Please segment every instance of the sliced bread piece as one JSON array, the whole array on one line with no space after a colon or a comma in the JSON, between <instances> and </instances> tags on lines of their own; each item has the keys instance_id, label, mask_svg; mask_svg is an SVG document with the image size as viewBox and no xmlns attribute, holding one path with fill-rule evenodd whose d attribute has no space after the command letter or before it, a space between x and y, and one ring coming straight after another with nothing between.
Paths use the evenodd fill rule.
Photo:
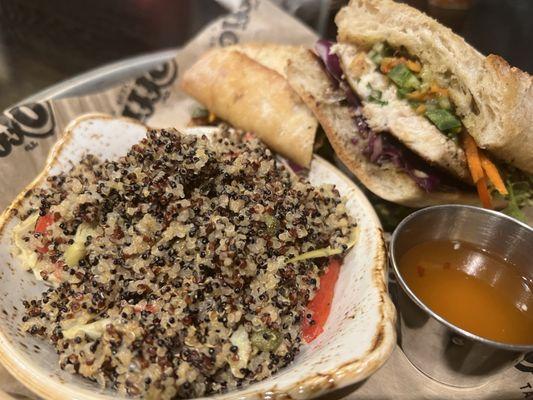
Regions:
<instances>
[{"instance_id":1,"label":"sliced bread piece","mask_svg":"<svg viewBox=\"0 0 533 400\"><path fill-rule=\"evenodd\" d=\"M229 48L211 50L205 54L189 69L184 73L181 83L183 90L204 105L211 111L234 126L257 134L269 147L302 166L308 167L311 160L315 135L318 124L311 112L289 85L284 77L274 70L254 60L242 52Z\"/></svg>"}]
</instances>

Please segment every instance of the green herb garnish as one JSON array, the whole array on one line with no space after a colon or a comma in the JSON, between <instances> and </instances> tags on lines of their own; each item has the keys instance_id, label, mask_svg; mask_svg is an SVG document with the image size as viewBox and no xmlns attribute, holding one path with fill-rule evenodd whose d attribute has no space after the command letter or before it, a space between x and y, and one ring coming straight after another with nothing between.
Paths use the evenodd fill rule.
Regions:
<instances>
[{"instance_id":1,"label":"green herb garnish","mask_svg":"<svg viewBox=\"0 0 533 400\"><path fill-rule=\"evenodd\" d=\"M409 70L404 64L398 64L388 72L387 76L398 86L401 88L415 90L419 88L421 84L419 80L414 73Z\"/></svg>"},{"instance_id":2,"label":"green herb garnish","mask_svg":"<svg viewBox=\"0 0 533 400\"><path fill-rule=\"evenodd\" d=\"M449 111L444 109L426 109L425 115L439 130L444 132L459 129L461 128L461 121Z\"/></svg>"},{"instance_id":3,"label":"green herb garnish","mask_svg":"<svg viewBox=\"0 0 533 400\"><path fill-rule=\"evenodd\" d=\"M281 344L282 338L279 332L275 330L269 329L263 329L252 333L251 337L251 341L252 345L262 351L266 351L268 352L275 351L279 346Z\"/></svg>"},{"instance_id":4,"label":"green herb garnish","mask_svg":"<svg viewBox=\"0 0 533 400\"><path fill-rule=\"evenodd\" d=\"M522 212L521 208L525 207L533 203L533 186L531 180L528 181L512 182L508 179L506 187L509 193L507 197L508 203L507 207L501 211L502 212L516 219L526 222L525 214Z\"/></svg>"},{"instance_id":5,"label":"green herb garnish","mask_svg":"<svg viewBox=\"0 0 533 400\"><path fill-rule=\"evenodd\" d=\"M276 218L269 214L266 214L264 218L264 222L266 226L267 230L267 233L272 236L276 234L279 228L279 222Z\"/></svg>"},{"instance_id":6,"label":"green herb garnish","mask_svg":"<svg viewBox=\"0 0 533 400\"><path fill-rule=\"evenodd\" d=\"M402 99L405 98L406 98L407 94L411 93L412 91L413 90L409 89L399 87L397 90L398 97Z\"/></svg>"},{"instance_id":7,"label":"green herb garnish","mask_svg":"<svg viewBox=\"0 0 533 400\"><path fill-rule=\"evenodd\" d=\"M382 105L386 105L389 103L386 101L382 100L382 91L375 89L374 90L370 84L366 85L370 90L370 94L368 98L368 101L379 104L379 105L384 106Z\"/></svg>"}]
</instances>

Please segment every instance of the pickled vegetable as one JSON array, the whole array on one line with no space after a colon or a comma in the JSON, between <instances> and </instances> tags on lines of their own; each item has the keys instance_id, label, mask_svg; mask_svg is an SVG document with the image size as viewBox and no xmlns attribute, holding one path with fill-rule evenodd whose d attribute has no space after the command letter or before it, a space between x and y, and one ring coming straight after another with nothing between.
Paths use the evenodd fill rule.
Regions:
<instances>
[{"instance_id":1,"label":"pickled vegetable","mask_svg":"<svg viewBox=\"0 0 533 400\"><path fill-rule=\"evenodd\" d=\"M370 94L368 97L368 101L379 104L380 105L386 105L389 103L386 101L382 100L382 91L375 89L369 84L368 83L368 87L370 90Z\"/></svg>"},{"instance_id":2,"label":"pickled vegetable","mask_svg":"<svg viewBox=\"0 0 533 400\"><path fill-rule=\"evenodd\" d=\"M345 248L341 247L335 248L329 247L318 249L303 253L290 259L285 262L287 263L292 263L303 260L324 257L328 257L341 254L347 250L354 246L357 240L357 231L353 231L350 241Z\"/></svg>"},{"instance_id":3,"label":"pickled vegetable","mask_svg":"<svg viewBox=\"0 0 533 400\"><path fill-rule=\"evenodd\" d=\"M449 111L444 109L428 109L425 113L426 116L439 130L444 131L454 130L461 127L461 121L456 117Z\"/></svg>"},{"instance_id":4,"label":"pickled vegetable","mask_svg":"<svg viewBox=\"0 0 533 400\"><path fill-rule=\"evenodd\" d=\"M277 331L269 329L263 329L253 333L251 337L251 341L252 345L262 351L270 352L274 351L278 348L281 343L281 335Z\"/></svg>"},{"instance_id":5,"label":"pickled vegetable","mask_svg":"<svg viewBox=\"0 0 533 400\"><path fill-rule=\"evenodd\" d=\"M209 111L206 109L201 107L197 107L192 110L191 115L192 118L207 118L209 115Z\"/></svg>"},{"instance_id":6,"label":"pickled vegetable","mask_svg":"<svg viewBox=\"0 0 533 400\"><path fill-rule=\"evenodd\" d=\"M378 65L381 63L384 57L391 56L393 53L393 49L385 42L379 42L373 45L373 47L369 53L369 56L374 63Z\"/></svg>"},{"instance_id":7,"label":"pickled vegetable","mask_svg":"<svg viewBox=\"0 0 533 400\"><path fill-rule=\"evenodd\" d=\"M64 258L65 262L69 267L73 267L77 265L81 259L85 258L86 252L86 247L85 243L89 236L94 236L95 232L93 228L86 224L81 224L78 228L76 234L74 238L74 242L67 248L64 254Z\"/></svg>"},{"instance_id":8,"label":"pickled vegetable","mask_svg":"<svg viewBox=\"0 0 533 400\"><path fill-rule=\"evenodd\" d=\"M413 72L411 72L405 64L398 64L388 72L387 76L399 87L405 89L410 89L415 90L419 88L421 84L419 80Z\"/></svg>"},{"instance_id":9,"label":"pickled vegetable","mask_svg":"<svg viewBox=\"0 0 533 400\"><path fill-rule=\"evenodd\" d=\"M110 318L106 318L87 324L75 325L68 329L62 331L64 339L73 339L78 336L86 335L92 339L95 340L102 336L106 326L112 322Z\"/></svg>"},{"instance_id":10,"label":"pickled vegetable","mask_svg":"<svg viewBox=\"0 0 533 400\"><path fill-rule=\"evenodd\" d=\"M265 224L267 229L267 233L272 236L276 234L279 229L279 222L276 218L269 214L267 214L266 213L264 222Z\"/></svg>"}]
</instances>

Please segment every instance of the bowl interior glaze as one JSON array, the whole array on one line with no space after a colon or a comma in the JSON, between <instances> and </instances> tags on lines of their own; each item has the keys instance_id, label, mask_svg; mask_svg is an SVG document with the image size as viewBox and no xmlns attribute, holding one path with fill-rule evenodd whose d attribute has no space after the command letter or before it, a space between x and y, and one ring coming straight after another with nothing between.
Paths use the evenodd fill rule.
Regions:
<instances>
[{"instance_id":1,"label":"bowl interior glaze","mask_svg":"<svg viewBox=\"0 0 533 400\"><path fill-rule=\"evenodd\" d=\"M395 345L395 312L386 289L386 256L380 223L371 205L359 189L346 177L326 161L314 156L309 177L313 184L333 183L347 200L348 210L358 221L359 240L346 257L337 286L332 311L323 334L310 345L303 346L294 363L271 378L237 391L215 396L220 399L268 397L270 395L283 393L295 398L309 398L327 391L363 380L375 371L387 360ZM0 262L3 268L0 272L0 295L2 299L0 318L0 360L12 374L30 389L46 399L76 399L85 400L122 398L110 390L104 390L87 380L64 372L59 368L56 353L50 345L22 332L19 327L22 315L22 299L33 298L46 289L44 283L36 280L32 274L23 270L18 260L11 257L11 230L20 221L9 211L24 201L23 192L0 218ZM84 116L73 122L53 149L45 170L27 189L43 185L47 175L66 171L88 151L102 158L116 158L125 154L129 147L144 137L147 128L139 122L123 118L118 119L103 115ZM196 129L192 133L210 133L212 129Z\"/></svg>"}]
</instances>

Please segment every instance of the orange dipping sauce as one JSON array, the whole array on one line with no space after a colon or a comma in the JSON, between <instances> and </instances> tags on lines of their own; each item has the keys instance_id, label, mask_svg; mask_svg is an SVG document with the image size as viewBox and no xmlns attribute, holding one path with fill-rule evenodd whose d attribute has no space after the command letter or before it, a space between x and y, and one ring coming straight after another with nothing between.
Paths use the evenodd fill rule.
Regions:
<instances>
[{"instance_id":1,"label":"orange dipping sauce","mask_svg":"<svg viewBox=\"0 0 533 400\"><path fill-rule=\"evenodd\" d=\"M419 244L408 250L400 259L399 268L404 280L418 298L437 314L456 326L479 336L502 343L529 345L533 344L533 303L532 282L522 275L517 267L505 261L500 257L489 253L471 244L457 241L435 240Z\"/></svg>"}]
</instances>

